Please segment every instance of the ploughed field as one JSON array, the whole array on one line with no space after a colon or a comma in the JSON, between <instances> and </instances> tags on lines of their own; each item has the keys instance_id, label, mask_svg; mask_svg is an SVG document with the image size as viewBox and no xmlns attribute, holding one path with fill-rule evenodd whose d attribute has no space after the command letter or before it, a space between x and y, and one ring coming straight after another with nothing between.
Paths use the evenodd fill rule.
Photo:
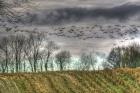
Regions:
<instances>
[{"instance_id":1,"label":"ploughed field","mask_svg":"<svg viewBox=\"0 0 140 93\"><path fill-rule=\"evenodd\" d=\"M90 71L69 71L61 72L33 73L27 73L9 74L0 74L0 93L140 93L140 70L139 68L135 69L131 69L125 68L127 69L118 69L110 70Z\"/></svg>"}]
</instances>

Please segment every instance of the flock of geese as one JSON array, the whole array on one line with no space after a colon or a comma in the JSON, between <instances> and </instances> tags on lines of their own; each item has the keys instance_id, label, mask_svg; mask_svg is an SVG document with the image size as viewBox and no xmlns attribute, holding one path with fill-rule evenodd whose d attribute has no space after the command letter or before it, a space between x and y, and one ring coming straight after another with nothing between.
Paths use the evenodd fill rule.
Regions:
<instances>
[{"instance_id":1,"label":"flock of geese","mask_svg":"<svg viewBox=\"0 0 140 93\"><path fill-rule=\"evenodd\" d=\"M55 28L54 31L50 32L49 35L53 35L58 36L70 38L76 38L84 40L93 39L119 39L121 38L123 40L131 40L135 39L140 31L140 29L139 31L140 26L131 25L127 26L115 25L109 26L96 25L92 26L84 26L86 27L82 26L84 27L79 26L79 27L76 26L62 27Z\"/></svg>"},{"instance_id":2,"label":"flock of geese","mask_svg":"<svg viewBox=\"0 0 140 93\"><path fill-rule=\"evenodd\" d=\"M94 25L92 26L71 26L61 27L63 26L59 27L53 27L52 30L45 31L43 32L47 34L45 35L53 36L69 38L79 39L81 40L98 39L111 39L115 40L116 39L120 39L122 43L129 40L133 40L139 36L140 34L140 26L132 25ZM39 33L43 31L39 31L39 30L40 29L36 28L32 30L19 29L21 28L17 26L9 26L6 24L0 24L0 26L2 29L3 27L6 32L12 32L10 31L16 32L33 33Z\"/></svg>"}]
</instances>

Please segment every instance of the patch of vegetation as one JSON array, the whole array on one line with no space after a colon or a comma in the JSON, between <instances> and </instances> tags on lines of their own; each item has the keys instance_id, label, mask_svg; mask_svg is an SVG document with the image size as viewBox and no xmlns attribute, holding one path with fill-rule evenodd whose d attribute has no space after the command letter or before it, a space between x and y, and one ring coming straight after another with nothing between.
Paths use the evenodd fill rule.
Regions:
<instances>
[{"instance_id":1,"label":"patch of vegetation","mask_svg":"<svg viewBox=\"0 0 140 93\"><path fill-rule=\"evenodd\" d=\"M140 91L140 85L138 81L139 79L139 73L136 73L140 70L136 69L115 69L117 70L113 70L93 71L77 71L57 72L52 72L42 73L26 74L28 73L20 74L4 74L0 75L0 89L1 93L65 93L83 93L81 92L88 93L139 93Z\"/></svg>"}]
</instances>

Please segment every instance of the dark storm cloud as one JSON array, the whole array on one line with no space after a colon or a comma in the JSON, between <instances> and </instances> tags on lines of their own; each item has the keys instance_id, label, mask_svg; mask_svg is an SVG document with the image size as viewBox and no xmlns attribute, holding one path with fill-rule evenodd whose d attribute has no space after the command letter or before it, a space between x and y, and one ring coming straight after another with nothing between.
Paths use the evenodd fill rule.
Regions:
<instances>
[{"instance_id":1,"label":"dark storm cloud","mask_svg":"<svg viewBox=\"0 0 140 93\"><path fill-rule=\"evenodd\" d=\"M86 19L90 19L91 21L96 19L100 17L103 17L105 19L116 19L120 21L125 21L130 18L139 13L140 11L140 6L138 5L130 5L124 4L126 5L123 5L111 8L98 8L94 9L90 8L63 8L51 10L42 10L41 12L33 13L27 13L25 17L23 18L25 23L29 22L29 23L45 25L46 24L60 24L64 22L78 22Z\"/></svg>"}]
</instances>

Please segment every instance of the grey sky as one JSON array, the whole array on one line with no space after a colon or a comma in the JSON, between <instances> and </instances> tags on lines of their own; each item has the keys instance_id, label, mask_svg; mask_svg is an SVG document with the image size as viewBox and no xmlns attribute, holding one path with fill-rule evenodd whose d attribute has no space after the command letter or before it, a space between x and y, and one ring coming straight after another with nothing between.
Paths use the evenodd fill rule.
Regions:
<instances>
[{"instance_id":1,"label":"grey sky","mask_svg":"<svg viewBox=\"0 0 140 93\"><path fill-rule=\"evenodd\" d=\"M138 30L138 31L140 35L140 29L139 31L140 26L135 29L135 27L130 27L129 24L135 24L137 21L139 25L140 17L138 16L140 12L140 5L139 0L31 0L33 1L27 4L23 4L22 7L18 7L14 8L16 11L21 12L30 12L30 16L29 14L25 16L21 19L23 19L24 23L26 23L20 27L24 27L20 29L29 29L27 30L34 29L36 26L38 29L38 31L42 31L52 33L59 33L59 30L55 31L55 29L59 28L66 27L66 30L62 33L65 37L61 36L51 35L47 34L51 41L52 40L53 40L60 45L61 45L62 49L70 50L71 51L73 55L79 55L81 51L96 51L108 53L112 46L114 48L114 44L121 45L122 43L124 44L130 42L129 40L121 42L120 44L120 40L121 41L128 38L134 37L138 38L134 35L130 36L130 31L134 30ZM117 36L116 29L120 29L118 33L124 32L122 31L129 32L123 37ZM74 38L73 34L74 35L78 35L80 31L84 31L84 35L79 38ZM109 34L103 35L103 32L100 30L109 31L113 31L113 34ZM97 24L101 24L104 28L99 27L92 29L88 29L92 27ZM77 32L75 33L69 33L69 31L73 25L77 27L72 29ZM113 26L117 24L121 25L121 27L119 27ZM91 37L92 34L92 38L84 40L85 38L90 37ZM63 25L55 25L62 23L63 23ZM97 39L97 37L102 37L101 39ZM109 38L111 37L116 37L113 39ZM123 26L124 24L128 26L124 27ZM107 25L110 25L111 23L111 28ZM93 33L97 32L97 35ZM29 26L25 24L26 24L29 23ZM1 32L0 32L1 35L3 33ZM140 39L135 39L138 40Z\"/></svg>"},{"instance_id":2,"label":"grey sky","mask_svg":"<svg viewBox=\"0 0 140 93\"><path fill-rule=\"evenodd\" d=\"M103 7L114 6L130 2L135 2L139 0L33 0L34 5L38 5L39 7L43 7L47 8L45 7L49 8L62 7L62 6L69 7L77 6L78 8L78 6L83 7L81 6L86 7Z\"/></svg>"},{"instance_id":3,"label":"grey sky","mask_svg":"<svg viewBox=\"0 0 140 93\"><path fill-rule=\"evenodd\" d=\"M27 14L25 13L23 18L20 19L26 24L28 23L33 24L43 25L52 24L63 24L75 22L81 22L91 21L97 23L101 23L105 22L106 24L106 21L111 20L110 23L118 21L121 22L129 23L129 21L133 22L134 23L139 22L140 18L139 16L140 10L140 2L137 1L139 0L32 0L29 4L25 4L21 7L16 7L15 9L20 12L26 11L24 12L30 12Z\"/></svg>"}]
</instances>

